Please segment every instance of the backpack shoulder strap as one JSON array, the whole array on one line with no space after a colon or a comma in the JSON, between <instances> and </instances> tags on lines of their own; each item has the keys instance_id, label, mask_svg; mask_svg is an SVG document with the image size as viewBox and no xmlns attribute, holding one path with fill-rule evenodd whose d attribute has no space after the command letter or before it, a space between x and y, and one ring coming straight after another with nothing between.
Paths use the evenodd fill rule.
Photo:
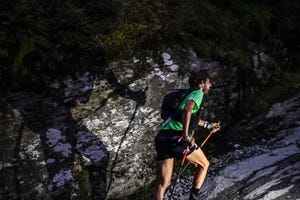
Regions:
<instances>
[{"instance_id":1,"label":"backpack shoulder strap","mask_svg":"<svg viewBox=\"0 0 300 200\"><path fill-rule=\"evenodd\" d=\"M188 88L180 98L178 104L171 114L170 117L175 120L177 121L181 121L181 116L182 110L179 110L179 106L182 102L189 94L195 90L195 88Z\"/></svg>"}]
</instances>

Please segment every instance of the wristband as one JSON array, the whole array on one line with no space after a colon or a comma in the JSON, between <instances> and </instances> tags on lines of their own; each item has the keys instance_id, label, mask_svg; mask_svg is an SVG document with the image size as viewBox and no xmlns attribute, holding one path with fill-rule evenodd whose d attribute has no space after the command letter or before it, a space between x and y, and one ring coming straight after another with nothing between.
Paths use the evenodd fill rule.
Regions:
<instances>
[{"instance_id":1,"label":"wristband","mask_svg":"<svg viewBox=\"0 0 300 200\"><path fill-rule=\"evenodd\" d=\"M190 143L191 139L191 137L189 136L185 137L183 139L186 143Z\"/></svg>"},{"instance_id":2,"label":"wristband","mask_svg":"<svg viewBox=\"0 0 300 200\"><path fill-rule=\"evenodd\" d=\"M205 120L204 127L204 128L209 129L209 130L213 128L213 125L210 123L206 121Z\"/></svg>"}]
</instances>

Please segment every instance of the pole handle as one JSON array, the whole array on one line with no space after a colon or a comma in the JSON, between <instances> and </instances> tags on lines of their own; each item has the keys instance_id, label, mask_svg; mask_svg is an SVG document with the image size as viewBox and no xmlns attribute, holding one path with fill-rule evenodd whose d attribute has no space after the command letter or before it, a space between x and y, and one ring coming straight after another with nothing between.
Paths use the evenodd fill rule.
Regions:
<instances>
[{"instance_id":1,"label":"pole handle","mask_svg":"<svg viewBox=\"0 0 300 200\"><path fill-rule=\"evenodd\" d=\"M186 148L182 159L180 165L183 166L188 152L189 150L189 146L188 144ZM190 143L193 138L194 136L194 131L193 129L190 139L191 140L189 141Z\"/></svg>"}]
</instances>

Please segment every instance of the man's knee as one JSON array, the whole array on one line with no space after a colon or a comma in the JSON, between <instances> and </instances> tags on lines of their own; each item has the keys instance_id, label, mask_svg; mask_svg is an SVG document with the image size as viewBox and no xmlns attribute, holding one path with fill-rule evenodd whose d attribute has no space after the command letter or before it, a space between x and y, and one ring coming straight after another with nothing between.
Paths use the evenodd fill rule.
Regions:
<instances>
[{"instance_id":1,"label":"man's knee","mask_svg":"<svg viewBox=\"0 0 300 200\"><path fill-rule=\"evenodd\" d=\"M199 161L199 163L197 163L197 167L200 168L204 168L202 169L207 170L209 168L210 162L206 159Z\"/></svg>"},{"instance_id":2,"label":"man's knee","mask_svg":"<svg viewBox=\"0 0 300 200\"><path fill-rule=\"evenodd\" d=\"M210 164L209 160L206 159L206 163L205 164L207 168L208 168Z\"/></svg>"},{"instance_id":3,"label":"man's knee","mask_svg":"<svg viewBox=\"0 0 300 200\"><path fill-rule=\"evenodd\" d=\"M208 168L210 164L210 163L206 158L205 161L203 163L203 167L204 169L208 169Z\"/></svg>"}]
</instances>

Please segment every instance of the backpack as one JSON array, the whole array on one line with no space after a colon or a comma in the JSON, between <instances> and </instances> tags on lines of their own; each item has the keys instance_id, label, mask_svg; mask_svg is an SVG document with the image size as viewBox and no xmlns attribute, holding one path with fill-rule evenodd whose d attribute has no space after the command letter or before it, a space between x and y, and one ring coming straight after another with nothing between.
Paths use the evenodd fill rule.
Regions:
<instances>
[{"instance_id":1,"label":"backpack","mask_svg":"<svg viewBox=\"0 0 300 200\"><path fill-rule=\"evenodd\" d=\"M179 104L183 101L186 96L196 89L190 88L184 88L182 89L176 89L169 92L164 96L161 107L161 118L164 120L168 119L170 117L178 121L181 121L181 112L178 108Z\"/></svg>"}]
</instances>

